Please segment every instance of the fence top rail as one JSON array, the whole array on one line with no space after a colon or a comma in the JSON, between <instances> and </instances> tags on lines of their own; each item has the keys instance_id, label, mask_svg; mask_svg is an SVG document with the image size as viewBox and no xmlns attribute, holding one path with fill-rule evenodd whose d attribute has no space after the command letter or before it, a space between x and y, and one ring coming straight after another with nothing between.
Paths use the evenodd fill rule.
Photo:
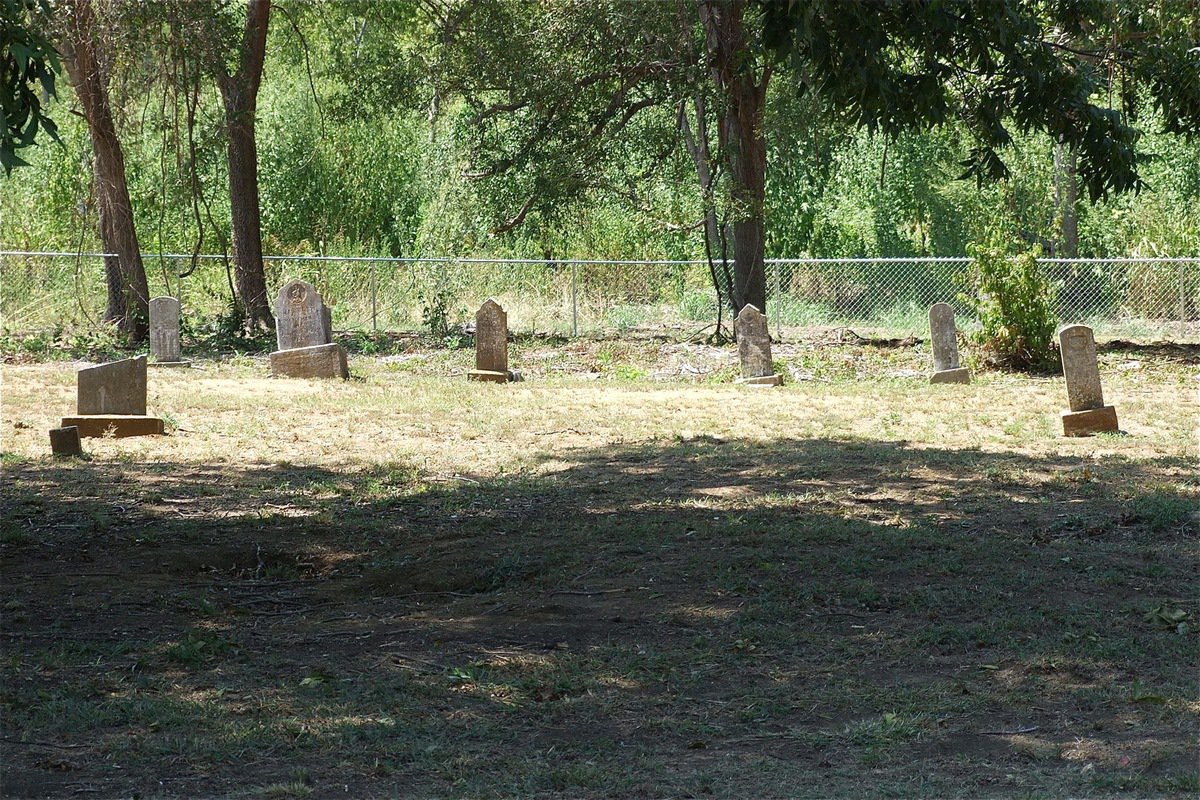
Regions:
<instances>
[{"instance_id":1,"label":"fence top rail","mask_svg":"<svg viewBox=\"0 0 1200 800\"><path fill-rule=\"evenodd\" d=\"M558 264L562 265L673 266L706 265L705 259L558 259L459 257L395 257L296 255L263 255L263 261L395 263L439 263L521 265ZM772 265L916 263L949 264L964 264L973 261L969 256L914 256L910 257L798 258L765 258L764 263ZM1040 263L1061 264L1185 263L1200 263L1200 256L1179 257L1099 257L1077 258L1038 258ZM0 250L0 256L71 258L104 258L119 257L116 253L88 252ZM142 252L143 258L156 258L176 260L225 260L227 256L220 254L191 254Z\"/></svg>"}]
</instances>

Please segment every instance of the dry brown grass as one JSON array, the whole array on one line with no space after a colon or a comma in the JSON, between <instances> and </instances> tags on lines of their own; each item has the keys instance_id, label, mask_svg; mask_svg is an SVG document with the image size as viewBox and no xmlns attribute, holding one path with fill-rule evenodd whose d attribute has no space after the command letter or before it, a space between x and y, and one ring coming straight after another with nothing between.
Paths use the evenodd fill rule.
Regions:
<instances>
[{"instance_id":1,"label":"dry brown grass","mask_svg":"<svg viewBox=\"0 0 1200 800\"><path fill-rule=\"evenodd\" d=\"M980 374L970 387L930 386L920 378L927 355L911 347L790 345L776 355L798 379L777 390L728 385L733 351L667 343L597 343L521 347L512 361L529 379L507 387L465 382L469 353L416 352L390 362L353 358L351 383L270 380L263 360L244 358L151 374L149 408L173 423L169 437L86 441L87 461L50 460L45 431L74 408L74 364L3 366L2 704L3 790L7 795L277 796L379 795L748 796L1147 796L1195 792L1196 539L1196 361L1188 351L1105 352L1101 373L1126 435L1067 440L1059 436L1062 380Z\"/></svg>"}]
</instances>

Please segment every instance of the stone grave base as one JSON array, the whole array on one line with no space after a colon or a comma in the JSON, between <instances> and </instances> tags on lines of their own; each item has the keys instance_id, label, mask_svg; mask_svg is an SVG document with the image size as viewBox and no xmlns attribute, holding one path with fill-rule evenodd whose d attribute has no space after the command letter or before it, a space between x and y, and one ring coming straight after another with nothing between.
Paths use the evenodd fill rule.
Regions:
<instances>
[{"instance_id":1,"label":"stone grave base","mask_svg":"<svg viewBox=\"0 0 1200 800\"><path fill-rule=\"evenodd\" d=\"M1102 432L1118 432L1118 422L1115 407L1111 406L1104 406L1100 408L1074 412L1068 411L1062 412L1061 417L1065 436L1088 436Z\"/></svg>"},{"instance_id":2,"label":"stone grave base","mask_svg":"<svg viewBox=\"0 0 1200 800\"><path fill-rule=\"evenodd\" d=\"M155 362L149 362L147 366L154 368L190 368L192 362L188 361L157 361Z\"/></svg>"},{"instance_id":3,"label":"stone grave base","mask_svg":"<svg viewBox=\"0 0 1200 800\"><path fill-rule=\"evenodd\" d=\"M970 384L970 374L968 368L956 368L952 369L935 371L930 377L930 384Z\"/></svg>"},{"instance_id":4,"label":"stone grave base","mask_svg":"<svg viewBox=\"0 0 1200 800\"><path fill-rule=\"evenodd\" d=\"M305 378L349 378L346 353L340 345L333 343L271 352L270 357L272 375L276 377Z\"/></svg>"},{"instance_id":5,"label":"stone grave base","mask_svg":"<svg viewBox=\"0 0 1200 800\"><path fill-rule=\"evenodd\" d=\"M766 387L783 385L783 376L779 374L747 377L738 378L735 382L740 385L753 386L764 386Z\"/></svg>"},{"instance_id":6,"label":"stone grave base","mask_svg":"<svg viewBox=\"0 0 1200 800\"><path fill-rule=\"evenodd\" d=\"M82 454L79 429L75 426L50 429L49 435L52 453L57 456L78 456Z\"/></svg>"},{"instance_id":7,"label":"stone grave base","mask_svg":"<svg viewBox=\"0 0 1200 800\"><path fill-rule=\"evenodd\" d=\"M61 424L62 428L77 427L79 437L104 437L110 434L116 438L150 435L160 435L165 433L164 423L162 419L143 415L125 415L106 414L102 415L87 415L64 417Z\"/></svg>"},{"instance_id":8,"label":"stone grave base","mask_svg":"<svg viewBox=\"0 0 1200 800\"><path fill-rule=\"evenodd\" d=\"M504 383L511 381L515 378L511 372L472 369L467 372L468 380L485 382Z\"/></svg>"}]
</instances>

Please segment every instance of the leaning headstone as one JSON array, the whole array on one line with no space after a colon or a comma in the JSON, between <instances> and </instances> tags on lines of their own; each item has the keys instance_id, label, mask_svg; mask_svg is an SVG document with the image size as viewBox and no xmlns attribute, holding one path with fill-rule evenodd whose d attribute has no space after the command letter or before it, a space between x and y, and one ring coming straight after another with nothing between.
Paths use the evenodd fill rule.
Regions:
<instances>
[{"instance_id":1,"label":"leaning headstone","mask_svg":"<svg viewBox=\"0 0 1200 800\"><path fill-rule=\"evenodd\" d=\"M970 371L960 365L954 309L948 304L940 301L929 308L929 318L933 358L933 372L930 378L930 383L970 383Z\"/></svg>"},{"instance_id":2,"label":"leaning headstone","mask_svg":"<svg viewBox=\"0 0 1200 800\"><path fill-rule=\"evenodd\" d=\"M62 427L76 426L80 437L114 436L121 437L161 434L165 431L163 420L146 415L147 395L147 360L144 356L78 370L77 376L77 416L62 418Z\"/></svg>"},{"instance_id":3,"label":"leaning headstone","mask_svg":"<svg viewBox=\"0 0 1200 800\"><path fill-rule=\"evenodd\" d=\"M277 377L312 378L349 378L345 349L332 342L331 312L313 286L301 280L292 280L281 289L275 303L275 310L278 350L270 354L272 374Z\"/></svg>"},{"instance_id":4,"label":"leaning headstone","mask_svg":"<svg viewBox=\"0 0 1200 800\"><path fill-rule=\"evenodd\" d=\"M172 297L164 296L150 299L149 305L150 337L150 353L153 358L151 366L170 367L187 367L191 362L181 361L180 326L180 302Z\"/></svg>"},{"instance_id":5,"label":"leaning headstone","mask_svg":"<svg viewBox=\"0 0 1200 800\"><path fill-rule=\"evenodd\" d=\"M1086 436L1101 432L1115 432L1119 430L1115 408L1104 404L1097 359L1096 346L1092 329L1083 325L1070 325L1059 330L1060 351L1067 388L1069 409L1061 414L1064 434L1068 436Z\"/></svg>"},{"instance_id":6,"label":"leaning headstone","mask_svg":"<svg viewBox=\"0 0 1200 800\"><path fill-rule=\"evenodd\" d=\"M52 454L56 456L82 456L82 449L79 430L76 426L50 429L49 434Z\"/></svg>"},{"instance_id":7,"label":"leaning headstone","mask_svg":"<svg viewBox=\"0 0 1200 800\"><path fill-rule=\"evenodd\" d=\"M488 299L476 313L475 322L476 368L468 372L468 379L478 381L503 383L514 379L515 375L508 370L508 330L506 313L494 299Z\"/></svg>"},{"instance_id":8,"label":"leaning headstone","mask_svg":"<svg viewBox=\"0 0 1200 800\"><path fill-rule=\"evenodd\" d=\"M777 386L782 384L783 380L782 376L774 372L767 318L761 311L751 304L746 304L741 310L735 320L735 330L742 376L737 382L745 385L762 386Z\"/></svg>"},{"instance_id":9,"label":"leaning headstone","mask_svg":"<svg viewBox=\"0 0 1200 800\"><path fill-rule=\"evenodd\" d=\"M332 342L331 315L321 296L311 284L301 280L293 280L282 286L274 305L278 350L286 350L326 344Z\"/></svg>"}]
</instances>

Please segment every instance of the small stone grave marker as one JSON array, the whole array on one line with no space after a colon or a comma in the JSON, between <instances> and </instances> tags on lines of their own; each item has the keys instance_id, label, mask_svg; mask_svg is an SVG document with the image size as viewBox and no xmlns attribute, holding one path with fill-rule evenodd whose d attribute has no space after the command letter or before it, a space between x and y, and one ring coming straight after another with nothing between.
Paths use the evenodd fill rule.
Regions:
<instances>
[{"instance_id":1,"label":"small stone grave marker","mask_svg":"<svg viewBox=\"0 0 1200 800\"><path fill-rule=\"evenodd\" d=\"M49 434L52 454L56 456L82 456L82 449L79 430L77 426L69 426L50 429Z\"/></svg>"},{"instance_id":2,"label":"small stone grave marker","mask_svg":"<svg viewBox=\"0 0 1200 800\"><path fill-rule=\"evenodd\" d=\"M476 368L468 372L468 379L478 381L505 383L515 378L508 368L508 332L506 311L493 299L489 298L476 313L475 324Z\"/></svg>"},{"instance_id":3,"label":"small stone grave marker","mask_svg":"<svg viewBox=\"0 0 1200 800\"><path fill-rule=\"evenodd\" d=\"M774 386L781 385L783 381L782 376L774 373L767 317L757 308L750 304L745 304L735 319L735 330L742 373L738 383L757 386Z\"/></svg>"},{"instance_id":4,"label":"small stone grave marker","mask_svg":"<svg viewBox=\"0 0 1200 800\"><path fill-rule=\"evenodd\" d=\"M1093 331L1090 327L1082 325L1070 325L1059 330L1060 351L1067 388L1069 407L1061 416L1065 436L1086 436L1101 432L1115 432L1119 430L1115 408L1104 404Z\"/></svg>"},{"instance_id":5,"label":"small stone grave marker","mask_svg":"<svg viewBox=\"0 0 1200 800\"><path fill-rule=\"evenodd\" d=\"M930 378L930 383L970 383L970 371L960 365L954 310L948 303L940 302L930 306L929 316L933 362L933 372Z\"/></svg>"},{"instance_id":6,"label":"small stone grave marker","mask_svg":"<svg viewBox=\"0 0 1200 800\"><path fill-rule=\"evenodd\" d=\"M150 353L154 360L151 365L165 367L188 366L190 362L181 361L180 324L180 304L177 299L167 296L151 298L149 305L150 333Z\"/></svg>"},{"instance_id":7,"label":"small stone grave marker","mask_svg":"<svg viewBox=\"0 0 1200 800\"><path fill-rule=\"evenodd\" d=\"M147 360L145 356L138 357L82 369L77 374L77 416L62 418L62 428L76 426L80 437L91 437L109 435L120 437L159 434L165 431L163 419L146 416L147 390Z\"/></svg>"}]
</instances>

